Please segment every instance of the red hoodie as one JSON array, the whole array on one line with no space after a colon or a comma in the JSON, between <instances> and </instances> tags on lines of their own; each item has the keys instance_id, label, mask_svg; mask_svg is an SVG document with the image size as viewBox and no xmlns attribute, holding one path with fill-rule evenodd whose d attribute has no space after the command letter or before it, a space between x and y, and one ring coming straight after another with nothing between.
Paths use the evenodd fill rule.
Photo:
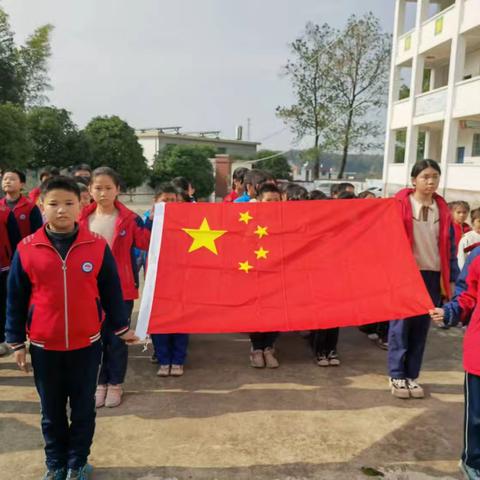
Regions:
<instances>
[{"instance_id":1,"label":"red hoodie","mask_svg":"<svg viewBox=\"0 0 480 480\"><path fill-rule=\"evenodd\" d=\"M133 248L144 250L148 250L150 238L151 220L147 220L145 224L140 216L129 209L120 202L116 201L115 206L119 213L116 221L111 250L116 261L124 300L133 300L138 298L138 279L133 252ZM79 224L89 228L88 218L95 212L98 205L94 202L82 210L79 220Z\"/></svg>"},{"instance_id":2,"label":"red hoodie","mask_svg":"<svg viewBox=\"0 0 480 480\"><path fill-rule=\"evenodd\" d=\"M439 250L441 265L441 272L442 286L448 298L451 298L450 286L450 282L454 282L458 274L458 268L456 256L456 250L450 210L445 200L439 195L434 193L433 198L437 205L439 210L440 223L439 240ZM406 232L413 248L414 237L413 232L413 211L409 195L413 194L414 190L410 188L406 188L399 191L395 196L399 201L401 208L401 212Z\"/></svg>"},{"instance_id":3,"label":"red hoodie","mask_svg":"<svg viewBox=\"0 0 480 480\"><path fill-rule=\"evenodd\" d=\"M37 231L43 224L43 219L40 210L35 203L25 196L21 195L18 201L12 210L20 230L21 236L23 238ZM7 200L5 196L4 198L0 199L0 205L2 205L6 208L8 208Z\"/></svg>"}]
</instances>

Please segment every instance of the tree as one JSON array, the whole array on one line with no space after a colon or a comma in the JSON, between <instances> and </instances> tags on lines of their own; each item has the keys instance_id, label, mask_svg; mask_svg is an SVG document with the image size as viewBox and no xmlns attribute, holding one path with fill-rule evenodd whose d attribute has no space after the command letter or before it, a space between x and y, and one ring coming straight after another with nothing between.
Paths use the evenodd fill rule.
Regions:
<instances>
[{"instance_id":1,"label":"tree","mask_svg":"<svg viewBox=\"0 0 480 480\"><path fill-rule=\"evenodd\" d=\"M0 105L0 167L2 170L6 168L14 168L25 169L27 165L27 161L31 153L31 146L28 134L26 115L20 107L12 104Z\"/></svg>"},{"instance_id":2,"label":"tree","mask_svg":"<svg viewBox=\"0 0 480 480\"><path fill-rule=\"evenodd\" d=\"M291 167L286 158L282 155L273 158L269 158L265 160L261 161L255 163L255 167L264 171L268 172L278 179L285 179L291 181L292 179L292 171ZM257 153L257 158L259 159L276 155L278 152L267 150L262 150Z\"/></svg>"},{"instance_id":3,"label":"tree","mask_svg":"<svg viewBox=\"0 0 480 480\"><path fill-rule=\"evenodd\" d=\"M176 177L181 176L187 178L192 184L196 190L196 194L200 198L208 197L214 190L215 183L212 164L210 158L214 157L216 153L215 149L207 146L189 145L171 145L159 151L154 160L152 176L151 181L153 185L163 182L169 181Z\"/></svg>"},{"instance_id":4,"label":"tree","mask_svg":"<svg viewBox=\"0 0 480 480\"><path fill-rule=\"evenodd\" d=\"M16 47L10 26L8 16L0 6L0 103L10 102L24 106L29 106L41 104L47 99L43 92L50 88L48 76L48 60L51 54L50 39L53 26L49 24L39 27L28 39L24 46Z\"/></svg>"},{"instance_id":5,"label":"tree","mask_svg":"<svg viewBox=\"0 0 480 480\"><path fill-rule=\"evenodd\" d=\"M93 118L85 128L84 132L89 144L92 157L92 167L104 166L108 166L116 170L120 175L128 188L133 188L141 185L146 178L148 171L146 162L141 145L139 144L134 130L124 121L117 116L105 116Z\"/></svg>"},{"instance_id":6,"label":"tree","mask_svg":"<svg viewBox=\"0 0 480 480\"><path fill-rule=\"evenodd\" d=\"M329 128L329 134L332 138L332 143L337 145L342 151L342 160L339 172L338 178L343 178L349 152L352 147L359 151L370 150L378 146L375 139L383 133L382 127L379 121L381 110L385 106L387 99L391 44L391 35L383 32L378 18L371 13L359 18L353 14L348 20L346 27L337 37L332 54L331 71L329 77L329 90L338 92L332 103L332 108L336 119L335 128Z\"/></svg>"},{"instance_id":7,"label":"tree","mask_svg":"<svg viewBox=\"0 0 480 480\"><path fill-rule=\"evenodd\" d=\"M90 153L89 146L83 134L79 132L76 126L70 117L70 113L64 109L60 109L53 107L34 107L27 114L29 132L33 148L33 153L31 158L28 163L28 167L32 169L38 169L48 165L53 165L59 168L63 168L80 163L90 163L91 158Z\"/></svg>"},{"instance_id":8,"label":"tree","mask_svg":"<svg viewBox=\"0 0 480 480\"><path fill-rule=\"evenodd\" d=\"M277 113L292 129L301 138L306 135L314 135L314 152L329 148L342 150L342 160L338 177L343 178L349 151L354 148L362 152L376 147L375 139L381 132L378 113L385 104L387 99L388 75L391 39L390 35L382 32L379 21L372 13L359 18L354 15L350 17L344 30L338 32L327 25L319 26L308 23L304 35L291 44L295 60L288 62L285 71L292 84L297 103L289 108L277 107ZM318 159L315 165L315 176L318 177Z\"/></svg>"},{"instance_id":9,"label":"tree","mask_svg":"<svg viewBox=\"0 0 480 480\"><path fill-rule=\"evenodd\" d=\"M319 150L323 130L327 128L332 118L329 106L332 99L332 92L328 87L329 81L327 73L331 63L331 57L329 50L336 37L336 32L327 24L319 26L309 22L302 37L296 39L290 46L294 60L289 60L283 70L284 75L289 78L296 98L296 103L288 107L276 107L277 114L292 130L296 135L298 140L307 135L313 135L315 152ZM318 158L316 159L314 176L318 179Z\"/></svg>"}]
</instances>

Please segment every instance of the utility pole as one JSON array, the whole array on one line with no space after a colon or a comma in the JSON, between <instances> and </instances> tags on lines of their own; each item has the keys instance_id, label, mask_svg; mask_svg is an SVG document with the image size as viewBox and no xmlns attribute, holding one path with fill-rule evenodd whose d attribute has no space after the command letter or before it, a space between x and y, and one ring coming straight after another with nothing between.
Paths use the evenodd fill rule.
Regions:
<instances>
[{"instance_id":1,"label":"utility pole","mask_svg":"<svg viewBox=\"0 0 480 480\"><path fill-rule=\"evenodd\" d=\"M249 118L247 118L247 141L250 141L251 137L250 139L251 127L251 119Z\"/></svg>"}]
</instances>

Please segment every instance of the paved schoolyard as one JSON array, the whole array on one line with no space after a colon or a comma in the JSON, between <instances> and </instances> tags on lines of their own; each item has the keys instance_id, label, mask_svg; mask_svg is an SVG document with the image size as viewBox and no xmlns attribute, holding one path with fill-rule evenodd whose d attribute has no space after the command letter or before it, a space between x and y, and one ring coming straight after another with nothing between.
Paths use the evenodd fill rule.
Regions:
<instances>
[{"instance_id":1,"label":"paved schoolyard","mask_svg":"<svg viewBox=\"0 0 480 480\"><path fill-rule=\"evenodd\" d=\"M428 394L427 399L403 401L393 398L388 391L385 373L385 352L376 347L356 329L344 329L341 333L339 349L343 363L339 368L321 368L314 365L305 340L295 333L284 334L277 343L281 367L277 370L255 370L248 367L248 341L245 335L209 335L192 337L185 377L161 379L155 376L156 369L140 346L131 347L125 401L119 409L99 409L96 436L90 461L96 466L95 478L99 480L268 479L288 480L319 479L368 479L366 467L384 472L386 479L458 479L457 460L461 445L463 407L461 357L461 331L457 329L447 331L431 330L422 379ZM39 405L31 377L18 373L10 357L0 359L0 479L40 479L43 471L42 440L39 427Z\"/></svg>"}]
</instances>

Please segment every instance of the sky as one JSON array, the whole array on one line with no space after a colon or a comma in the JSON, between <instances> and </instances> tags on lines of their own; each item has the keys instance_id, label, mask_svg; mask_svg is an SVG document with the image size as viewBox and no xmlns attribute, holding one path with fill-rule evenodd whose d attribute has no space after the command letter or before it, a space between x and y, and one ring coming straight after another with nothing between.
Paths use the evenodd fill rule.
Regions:
<instances>
[{"instance_id":1,"label":"sky","mask_svg":"<svg viewBox=\"0 0 480 480\"><path fill-rule=\"evenodd\" d=\"M69 110L75 122L82 127L96 115L118 115L135 128L182 126L184 131L220 130L222 138L234 138L237 125L244 125L244 139L247 139L247 119L250 119L250 140L262 142L262 148L286 150L296 145L294 136L275 115L275 107L289 105L294 101L288 79L282 77L281 71L289 56L288 44L301 35L307 22L326 23L341 28L352 13L361 14L371 11L378 16L385 31L391 32L393 28L394 0L214 0L34 0L0 0L0 5L8 12L17 43L22 43L35 28L46 23L54 24L50 73L53 90L48 94L51 104Z\"/></svg>"}]
</instances>

